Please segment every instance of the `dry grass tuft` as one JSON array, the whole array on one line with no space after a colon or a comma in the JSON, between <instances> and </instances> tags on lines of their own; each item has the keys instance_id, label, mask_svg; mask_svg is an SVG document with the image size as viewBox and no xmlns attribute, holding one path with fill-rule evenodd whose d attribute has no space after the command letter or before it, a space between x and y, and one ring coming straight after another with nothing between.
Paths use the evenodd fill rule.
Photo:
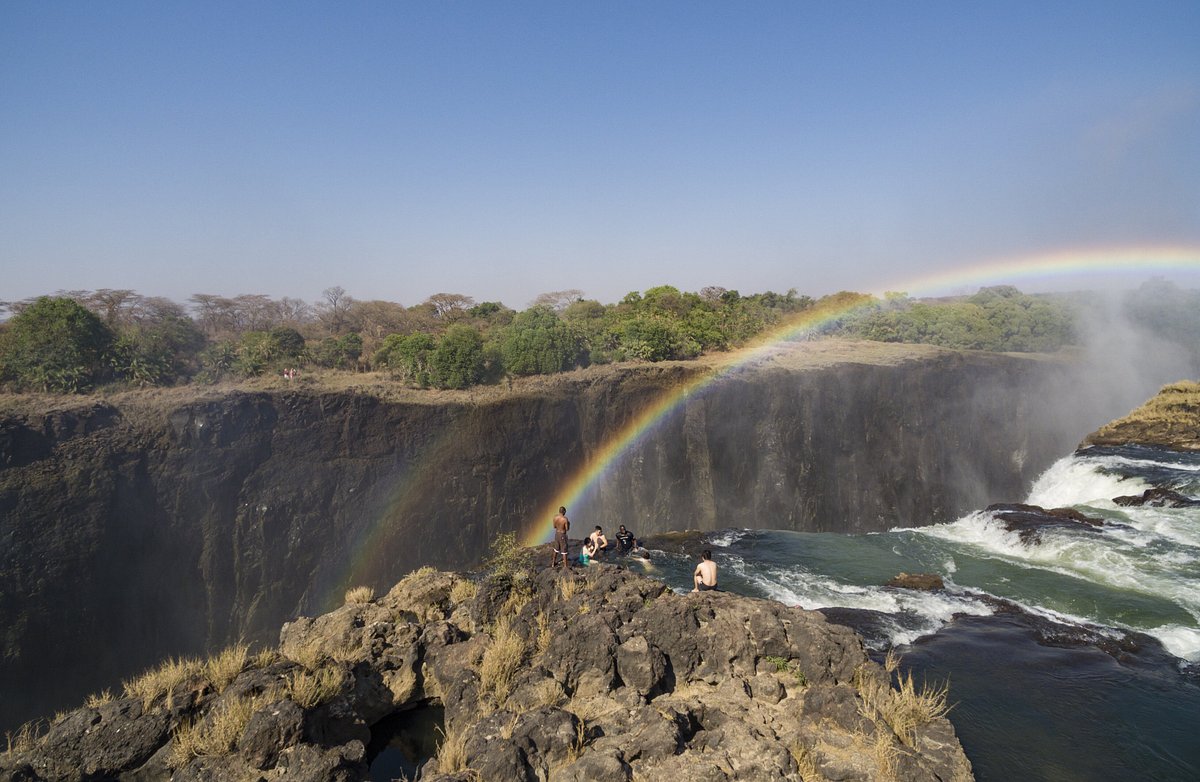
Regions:
<instances>
[{"instance_id":1,"label":"dry grass tuft","mask_svg":"<svg viewBox=\"0 0 1200 782\"><path fill-rule=\"evenodd\" d=\"M402 581L405 582L426 577L438 572L437 569L430 566L423 566L409 573L403 577Z\"/></svg>"},{"instance_id":2,"label":"dry grass tuft","mask_svg":"<svg viewBox=\"0 0 1200 782\"><path fill-rule=\"evenodd\" d=\"M251 669L260 669L268 667L281 659L281 656L277 650L272 648L266 648L261 650L251 657L249 662Z\"/></svg>"},{"instance_id":3,"label":"dry grass tuft","mask_svg":"<svg viewBox=\"0 0 1200 782\"><path fill-rule=\"evenodd\" d=\"M558 592L559 596L562 601L568 601L578 593L579 589L579 585L573 576L569 575L558 581Z\"/></svg>"},{"instance_id":4,"label":"dry grass tuft","mask_svg":"<svg viewBox=\"0 0 1200 782\"><path fill-rule=\"evenodd\" d=\"M474 599L478 592L478 586L473 582L465 579L456 581L450 592L450 599L456 605L461 605Z\"/></svg>"},{"instance_id":5,"label":"dry grass tuft","mask_svg":"<svg viewBox=\"0 0 1200 782\"><path fill-rule=\"evenodd\" d=\"M448 733L438 728L438 732L442 734L442 741L438 743L436 756L438 764L438 773L443 774L451 774L471 771L467 766L466 745L466 733L460 729L453 729Z\"/></svg>"},{"instance_id":6,"label":"dry grass tuft","mask_svg":"<svg viewBox=\"0 0 1200 782\"><path fill-rule=\"evenodd\" d=\"M35 748L45 727L43 721L37 720L22 724L16 731L5 731L6 747L4 755L14 755L31 751Z\"/></svg>"},{"instance_id":7,"label":"dry grass tuft","mask_svg":"<svg viewBox=\"0 0 1200 782\"><path fill-rule=\"evenodd\" d=\"M565 693L561 685L553 679L545 679L537 683L533 689L535 697L531 709L534 709L546 706L558 706L564 698Z\"/></svg>"},{"instance_id":8,"label":"dry grass tuft","mask_svg":"<svg viewBox=\"0 0 1200 782\"><path fill-rule=\"evenodd\" d=\"M204 675L218 692L223 691L245 668L247 663L249 650L247 645L239 643L225 649L205 661L203 668Z\"/></svg>"},{"instance_id":9,"label":"dry grass tuft","mask_svg":"<svg viewBox=\"0 0 1200 782\"><path fill-rule=\"evenodd\" d=\"M86 699L85 703L88 708L96 709L113 701L114 697L110 689L106 689L101 692L90 694Z\"/></svg>"},{"instance_id":10,"label":"dry grass tuft","mask_svg":"<svg viewBox=\"0 0 1200 782\"><path fill-rule=\"evenodd\" d=\"M502 706L511 690L514 677L521 665L526 651L524 640L512 626L508 614L504 614L498 619L492 632L491 642L483 656L480 668L481 691L493 697L497 704Z\"/></svg>"},{"instance_id":11,"label":"dry grass tuft","mask_svg":"<svg viewBox=\"0 0 1200 782\"><path fill-rule=\"evenodd\" d=\"M547 649L552 639L552 635L548 617L544 611L539 611L536 617L536 622L537 634L535 639L536 653L541 654Z\"/></svg>"},{"instance_id":12,"label":"dry grass tuft","mask_svg":"<svg viewBox=\"0 0 1200 782\"><path fill-rule=\"evenodd\" d=\"M251 716L265 702L267 695L254 698L241 697L228 700L218 705L203 720L182 722L174 732L174 742L170 762L172 768L181 768L197 756L227 754L234 749Z\"/></svg>"},{"instance_id":13,"label":"dry grass tuft","mask_svg":"<svg viewBox=\"0 0 1200 782\"><path fill-rule=\"evenodd\" d=\"M151 705L157 698L166 696L169 702L174 690L189 679L203 672L204 666L199 660L192 658L169 658L157 667L149 670L134 679L123 682L124 695L127 697L140 699L144 711L149 709Z\"/></svg>"},{"instance_id":14,"label":"dry grass tuft","mask_svg":"<svg viewBox=\"0 0 1200 782\"><path fill-rule=\"evenodd\" d=\"M375 595L374 589L369 586L359 586L346 590L344 598L345 604L365 604L369 603L374 599Z\"/></svg>"},{"instance_id":15,"label":"dry grass tuft","mask_svg":"<svg viewBox=\"0 0 1200 782\"><path fill-rule=\"evenodd\" d=\"M296 671L289 677L287 691L292 700L305 709L315 708L331 699L340 693L344 679L342 669L331 666L318 668L315 672L303 671Z\"/></svg>"},{"instance_id":16,"label":"dry grass tuft","mask_svg":"<svg viewBox=\"0 0 1200 782\"><path fill-rule=\"evenodd\" d=\"M859 711L870 720L882 719L905 745L913 746L916 728L945 716L951 708L948 702L948 683L937 685L924 684L918 690L911 673L898 675L897 688L893 689L886 680L863 675L856 678L856 683L862 702ZM885 670L894 671L899 662L890 657L885 662Z\"/></svg>"},{"instance_id":17,"label":"dry grass tuft","mask_svg":"<svg viewBox=\"0 0 1200 782\"><path fill-rule=\"evenodd\" d=\"M813 752L798 745L794 745L789 750L796 763L801 782L823 782L825 778L817 767L816 760Z\"/></svg>"}]
</instances>

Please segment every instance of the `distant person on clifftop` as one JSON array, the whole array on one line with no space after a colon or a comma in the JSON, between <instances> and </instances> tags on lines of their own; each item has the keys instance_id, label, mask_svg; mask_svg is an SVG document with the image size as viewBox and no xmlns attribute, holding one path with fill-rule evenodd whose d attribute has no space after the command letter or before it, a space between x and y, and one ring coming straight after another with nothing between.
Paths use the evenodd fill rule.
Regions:
<instances>
[{"instance_id":1,"label":"distant person on clifftop","mask_svg":"<svg viewBox=\"0 0 1200 782\"><path fill-rule=\"evenodd\" d=\"M570 522L566 515L566 506L560 506L558 513L553 519L554 535L554 549L552 553L551 567L557 567L559 556L564 570L568 567L568 532L570 528Z\"/></svg>"},{"instance_id":2,"label":"distant person on clifftop","mask_svg":"<svg viewBox=\"0 0 1200 782\"><path fill-rule=\"evenodd\" d=\"M593 558L598 559L602 558L608 549L608 541L602 530L601 526L597 525L593 533L589 536L596 550L592 554Z\"/></svg>"},{"instance_id":3,"label":"distant person on clifftop","mask_svg":"<svg viewBox=\"0 0 1200 782\"><path fill-rule=\"evenodd\" d=\"M632 532L628 531L624 525L619 525L619 529L615 536L617 543L617 553L621 555L625 555L629 553L638 546L638 542Z\"/></svg>"},{"instance_id":4,"label":"distant person on clifftop","mask_svg":"<svg viewBox=\"0 0 1200 782\"><path fill-rule=\"evenodd\" d=\"M701 555L701 562L697 565L694 575L694 587L693 592L712 591L717 591L717 564L711 559L711 550L704 550Z\"/></svg>"}]
</instances>

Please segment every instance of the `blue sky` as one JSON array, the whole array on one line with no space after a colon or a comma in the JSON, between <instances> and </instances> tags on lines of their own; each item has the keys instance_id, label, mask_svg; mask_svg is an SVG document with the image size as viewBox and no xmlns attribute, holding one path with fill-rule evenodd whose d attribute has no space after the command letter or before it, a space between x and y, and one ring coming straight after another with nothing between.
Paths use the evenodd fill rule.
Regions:
<instances>
[{"instance_id":1,"label":"blue sky","mask_svg":"<svg viewBox=\"0 0 1200 782\"><path fill-rule=\"evenodd\" d=\"M0 11L0 300L64 290L125 287L182 301L194 293L259 293L316 300L324 288L339 284L353 296L416 304L435 292L461 293L522 308L540 292L576 288L606 303L655 285L828 293L844 289L868 291L987 260L1083 247L1200 244L1200 2L545 2L253 2L7 2Z\"/></svg>"}]
</instances>

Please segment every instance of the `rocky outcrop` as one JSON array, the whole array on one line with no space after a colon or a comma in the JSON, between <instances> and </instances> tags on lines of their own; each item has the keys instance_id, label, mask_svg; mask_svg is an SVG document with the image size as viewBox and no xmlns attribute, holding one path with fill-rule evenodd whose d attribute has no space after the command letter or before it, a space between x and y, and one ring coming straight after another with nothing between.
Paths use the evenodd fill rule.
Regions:
<instances>
[{"instance_id":1,"label":"rocky outcrop","mask_svg":"<svg viewBox=\"0 0 1200 782\"><path fill-rule=\"evenodd\" d=\"M497 533L544 524L564 485L649 406L713 371L700 362L600 367L478 393L393 392L385 383L337 393L303 385L258 391L153 390L84 401L43 414L28 406L0 418L0 704L0 730L109 686L167 654L199 654L240 638L262 642L289 617L326 611L351 581L382 588L417 567L473 567ZM743 527L854 532L949 520L998 496L1016 496L1088 426L1044 405L1071 374L1066 362L907 346L808 342L762 365L731 372L687 396L605 471L606 478L570 516L578 524L627 522L643 536L662 530Z\"/></svg>"},{"instance_id":2,"label":"rocky outcrop","mask_svg":"<svg viewBox=\"0 0 1200 782\"><path fill-rule=\"evenodd\" d=\"M1016 533L1023 544L1040 544L1042 531L1046 529L1076 529L1101 530L1106 524L1103 519L1088 516L1072 508L1059 508L1047 509L1039 506L1019 503L1002 503L989 505L986 510L992 513L1001 523L1005 530ZM1112 526L1124 526L1118 524Z\"/></svg>"},{"instance_id":3,"label":"rocky outcrop","mask_svg":"<svg viewBox=\"0 0 1200 782\"><path fill-rule=\"evenodd\" d=\"M913 574L902 572L887 582L884 586L895 588L901 588L925 591L933 591L945 589L944 581L940 575L927 573Z\"/></svg>"},{"instance_id":4,"label":"rocky outcrop","mask_svg":"<svg viewBox=\"0 0 1200 782\"><path fill-rule=\"evenodd\" d=\"M242 650L231 666L212 663L170 677L158 669L129 687L124 697L61 714L45 734L0 757L0 776L15 780L365 780L373 754L389 737L378 735L399 713L441 706L445 717L436 757L412 759L427 782L470 779L559 781L656 779L749 780L971 780L971 769L935 694L914 695L891 686L889 674L867 658L859 637L817 613L726 593L676 595L660 583L605 564L579 570L535 572L519 559L477 584L457 574L423 571L406 578L379 600L350 603L324 616L298 619L282 628L278 650L250 657Z\"/></svg>"},{"instance_id":5,"label":"rocky outcrop","mask_svg":"<svg viewBox=\"0 0 1200 782\"><path fill-rule=\"evenodd\" d=\"M1132 443L1181 451L1200 451L1200 383L1193 381L1180 381L1163 387L1159 393L1128 414L1103 426L1085 438L1080 447L1095 446L1122 445Z\"/></svg>"},{"instance_id":6,"label":"rocky outcrop","mask_svg":"<svg viewBox=\"0 0 1200 782\"><path fill-rule=\"evenodd\" d=\"M1177 508L1184 507L1200 507L1200 500L1193 499L1169 489L1157 487L1145 490L1141 495L1126 495L1115 497L1112 501L1118 505L1128 507L1140 507L1144 506Z\"/></svg>"}]
</instances>

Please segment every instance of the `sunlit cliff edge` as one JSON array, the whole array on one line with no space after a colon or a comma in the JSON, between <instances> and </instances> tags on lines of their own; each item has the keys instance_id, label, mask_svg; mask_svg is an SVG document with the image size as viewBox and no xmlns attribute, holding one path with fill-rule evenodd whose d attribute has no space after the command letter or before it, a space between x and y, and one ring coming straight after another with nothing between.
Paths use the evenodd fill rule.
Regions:
<instances>
[{"instance_id":1,"label":"sunlit cliff edge","mask_svg":"<svg viewBox=\"0 0 1200 782\"><path fill-rule=\"evenodd\" d=\"M1157 446L1180 451L1200 451L1200 382L1182 381L1166 386L1155 396L1127 415L1103 426L1084 440L1084 445L1119 445L1130 443Z\"/></svg>"}]
</instances>

